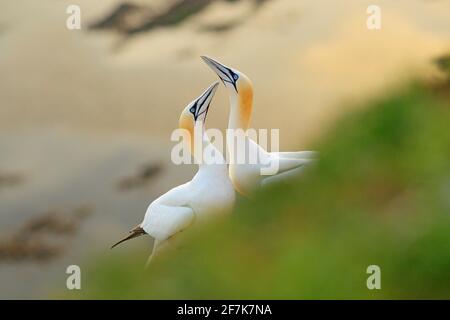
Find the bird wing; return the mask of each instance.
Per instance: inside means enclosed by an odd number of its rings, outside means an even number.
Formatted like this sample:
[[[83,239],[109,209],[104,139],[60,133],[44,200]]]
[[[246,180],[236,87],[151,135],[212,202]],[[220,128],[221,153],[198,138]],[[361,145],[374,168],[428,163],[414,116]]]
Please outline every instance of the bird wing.
[[[262,179],[261,184],[261,186],[265,186],[268,185],[289,179],[298,175],[305,169],[305,166],[301,166],[275,175],[268,176]]]
[[[191,207],[183,206],[171,206],[159,204],[149,208],[149,212],[145,215],[148,220],[142,225],[145,225],[146,232],[156,239],[162,241],[167,239],[182,231],[191,225],[195,219],[195,214]]]
[[[315,160],[309,159],[293,159],[285,158],[273,157],[273,161],[278,161],[278,170],[277,174],[280,174],[303,166],[314,161]]]
[[[277,173],[263,178],[260,185],[265,185],[270,184],[274,182],[281,181],[297,175],[301,173],[304,169],[306,165],[314,162],[316,160],[313,158],[283,158],[276,156],[279,154],[286,154],[283,152],[279,153],[271,153],[272,159],[274,161],[278,161],[278,166],[279,168]],[[291,154],[291,151],[286,153]],[[292,152],[293,155],[297,152]]]
[[[280,158],[295,159],[316,159],[318,155],[318,153],[314,151],[299,151],[295,152],[271,152],[271,154],[276,156]]]

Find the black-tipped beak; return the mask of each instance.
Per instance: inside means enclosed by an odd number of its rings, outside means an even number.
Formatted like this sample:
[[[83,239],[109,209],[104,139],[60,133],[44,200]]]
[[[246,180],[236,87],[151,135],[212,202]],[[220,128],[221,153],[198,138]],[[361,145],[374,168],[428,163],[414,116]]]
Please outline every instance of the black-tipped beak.
[[[233,85],[237,92],[236,81],[237,81],[239,77],[231,68],[227,67],[224,65],[213,59],[206,56],[201,56],[201,57],[206,64],[217,74],[224,84],[229,83]]]
[[[111,250],[112,249],[121,243],[126,241],[140,236],[146,234],[146,233],[143,228],[138,225],[136,227],[129,231],[130,234],[113,245],[111,246]]]
[[[213,84],[207,89],[205,91],[200,97],[196,99],[192,107],[191,107],[190,111],[194,116],[195,121],[200,120],[205,121],[210,105],[220,82],[216,82]]]

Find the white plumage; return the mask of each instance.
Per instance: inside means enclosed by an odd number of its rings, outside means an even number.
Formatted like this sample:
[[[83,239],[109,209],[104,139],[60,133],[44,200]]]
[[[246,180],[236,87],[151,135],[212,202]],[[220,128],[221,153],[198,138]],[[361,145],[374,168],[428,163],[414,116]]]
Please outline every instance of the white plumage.
[[[237,70],[226,66],[206,56],[201,57],[206,63],[219,77],[228,90],[230,102],[230,111],[228,129],[235,130],[243,130],[245,143],[241,144],[231,144],[229,139],[227,139],[227,146],[231,161],[229,168],[229,176],[236,190],[242,194],[248,196],[256,189],[267,184],[285,179],[299,173],[305,166],[314,160],[316,153],[312,151],[286,152],[268,152],[250,138],[245,133],[249,126],[253,104],[253,87],[249,78],[244,74]],[[258,162],[253,164],[249,161],[242,163],[238,159],[251,159],[250,155],[254,155],[258,155]],[[278,167],[277,171],[269,175],[263,169],[270,167]]]
[[[222,158],[220,163],[208,164],[200,159],[196,159],[200,162],[198,171],[191,181],[176,187],[170,190],[152,202],[147,209],[142,223],[130,231],[130,235],[118,242],[113,247],[122,242],[147,233],[154,238],[154,245],[152,253],[148,261],[157,253],[162,244],[171,239],[194,223],[205,219],[210,216],[231,212],[235,199],[234,187],[229,179],[227,165],[219,151],[215,149],[216,155]],[[196,146],[194,142],[196,138],[194,128],[196,124],[201,126],[203,147],[214,148],[204,131],[204,125],[209,107],[218,85],[216,82],[211,86],[199,97],[186,106],[180,117],[180,128],[187,130],[191,139],[188,143],[191,154],[197,154],[193,151]]]

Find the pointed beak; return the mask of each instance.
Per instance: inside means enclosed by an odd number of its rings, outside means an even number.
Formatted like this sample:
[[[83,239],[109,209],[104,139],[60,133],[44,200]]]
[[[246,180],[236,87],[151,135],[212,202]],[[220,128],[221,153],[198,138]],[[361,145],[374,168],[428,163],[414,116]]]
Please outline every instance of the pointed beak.
[[[121,243],[126,241],[140,236],[146,234],[146,233],[143,228],[142,229],[139,225],[129,231],[130,234],[113,245],[112,244],[111,249],[115,247]]]
[[[213,59],[206,56],[201,56],[201,57],[206,64],[217,74],[222,81],[230,82],[229,75],[229,68],[223,65],[217,61]]]
[[[201,57],[204,61],[219,77],[222,81],[225,86],[227,82],[228,83],[231,84],[237,92],[238,91],[236,83],[239,77],[239,76],[236,72],[215,60],[206,56],[201,56]]]
[[[209,109],[211,103],[219,84],[219,82],[215,82],[215,83],[211,85],[208,89],[206,89],[204,93],[196,100],[195,105],[194,116],[195,120],[200,120],[205,121],[206,119],[207,113]]]

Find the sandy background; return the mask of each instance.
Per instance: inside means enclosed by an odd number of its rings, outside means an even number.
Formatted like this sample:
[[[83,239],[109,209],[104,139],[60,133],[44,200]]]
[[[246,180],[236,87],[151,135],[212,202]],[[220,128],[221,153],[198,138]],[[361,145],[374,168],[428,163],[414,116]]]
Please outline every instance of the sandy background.
[[[121,1],[111,0],[78,0],[82,13],[82,30],[70,31],[65,27],[66,7],[74,1],[17,1],[7,0],[0,3],[0,177],[7,177],[0,186],[0,234],[4,239],[29,218],[54,209],[63,215],[80,206],[89,206],[93,212],[67,241],[64,254],[45,262],[25,261],[0,261],[0,298],[44,298],[65,285],[65,267],[69,264],[82,264],[89,252],[103,250],[141,219],[148,204],[161,193],[191,177],[195,170],[192,166],[178,167],[170,163],[170,133],[176,126],[181,109],[216,78],[198,57],[204,53],[243,71],[252,79],[255,87],[255,102],[253,124],[255,128],[280,128],[281,149],[298,149],[310,147],[336,118],[356,108],[359,102],[383,92],[400,81],[413,75],[430,78],[440,77],[430,60],[450,51],[450,2],[409,0],[377,1],[382,10],[382,30],[369,32],[366,27],[366,9],[373,1],[269,0],[256,9],[250,1],[229,2],[217,1],[177,26],[169,26],[129,36],[107,31],[90,31],[88,25],[108,14]],[[226,91],[222,87],[217,94],[208,119],[208,126],[224,129],[228,114]],[[162,170],[126,192],[116,186],[124,177],[133,176],[145,164],[160,165]],[[149,1],[134,1],[162,11],[175,1]],[[223,32],[209,31],[213,26],[237,25]],[[147,245],[143,240],[129,246]]]

